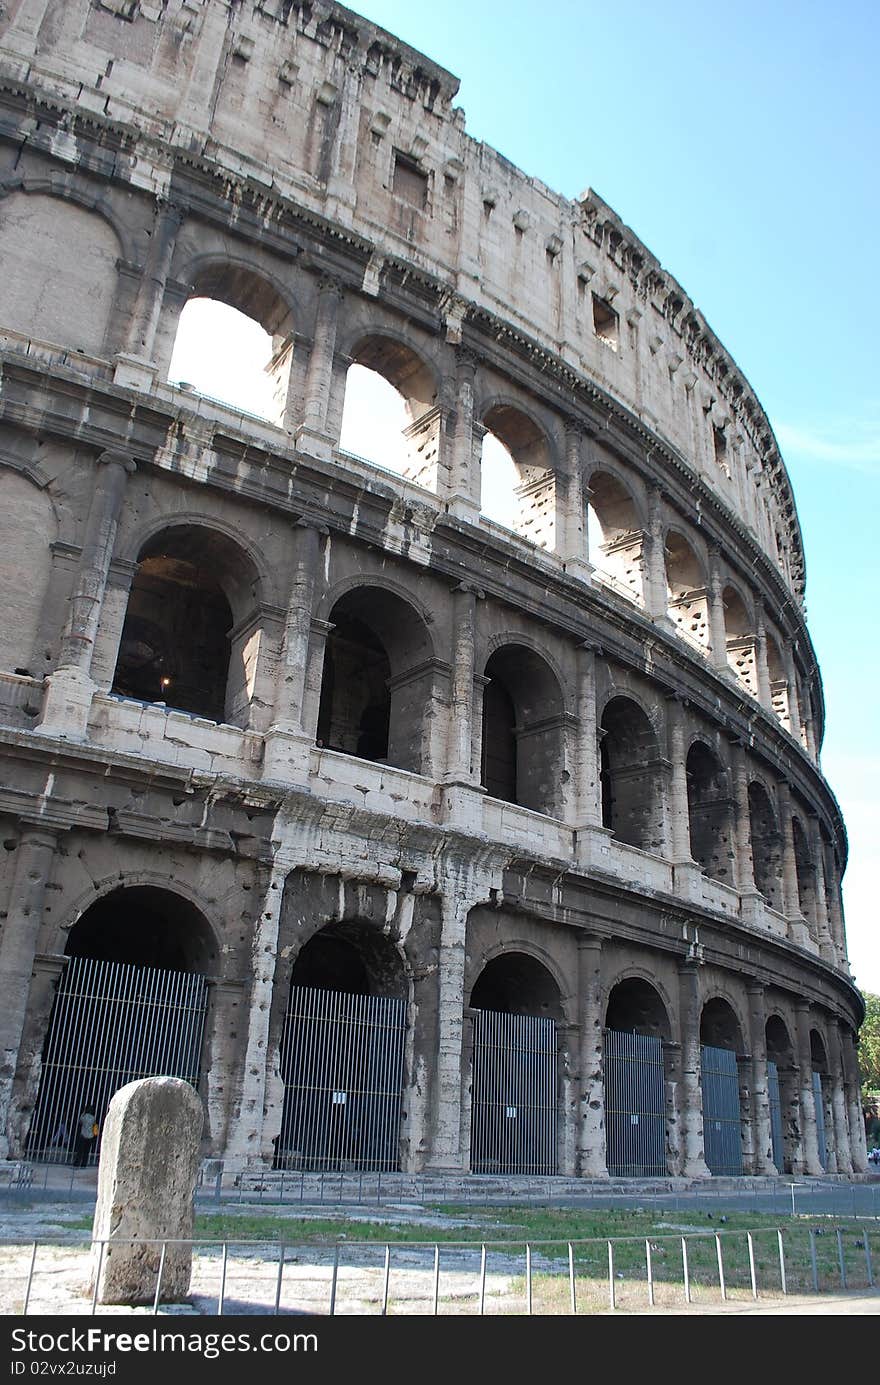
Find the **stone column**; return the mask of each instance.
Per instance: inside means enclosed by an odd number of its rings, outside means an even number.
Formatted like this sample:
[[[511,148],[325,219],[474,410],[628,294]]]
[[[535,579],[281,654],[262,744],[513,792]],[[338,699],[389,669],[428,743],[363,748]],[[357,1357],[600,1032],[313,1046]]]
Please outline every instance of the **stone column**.
[[[219,1159],[228,1139],[233,1087],[239,1075],[238,1064],[241,1048],[238,1036],[246,1022],[246,988],[240,980],[217,980],[209,982],[209,997],[204,1048],[203,1074],[200,1084],[204,1089],[207,1137],[211,1154]]]
[[[587,555],[588,547],[586,501],[582,480],[583,472],[582,446],[583,430],[575,420],[567,420],[565,430],[565,477],[557,476],[556,539],[555,550],[564,563],[567,574],[586,581],[590,579],[592,568]]]
[[[845,1076],[846,1096],[848,1114],[849,1144],[853,1172],[861,1174],[868,1172],[866,1132],[861,1103],[860,1079],[855,1036],[844,1026],[839,1026],[839,1032],[843,1071]]]
[[[836,1019],[832,1018],[828,1026],[831,1099],[837,1169],[839,1173],[849,1174],[853,1173],[853,1161],[848,1122],[845,1083],[846,1079],[839,1027]]]
[[[802,945],[808,940],[808,929],[801,913],[789,787],[785,782],[780,782],[777,792],[782,842],[782,880],[784,900],[784,913],[787,923],[788,934],[792,941]]]
[[[316,579],[319,570],[322,541],[328,528],[304,517],[293,526],[294,568],[285,624],[272,724],[266,734],[263,779],[282,781],[299,778],[308,773],[308,753],[314,738],[306,733],[303,717]]]
[[[772,697],[767,650],[767,640],[766,629],[763,614],[760,607],[756,605],[756,638],[755,642],[756,658],[756,673],[758,692],[758,699],[762,705],[768,712],[772,712]]]
[[[668,815],[669,837],[668,847],[672,861],[693,864],[690,847],[690,833],[686,770],[684,714],[684,703],[678,695],[672,694],[666,696],[670,771]]]
[[[184,208],[160,200],[153,226],[124,351],[116,357],[115,383],[148,390],[155,382],[158,367],[153,357],[157,329],[178,232],[184,213]]]
[[[303,421],[295,436],[296,446],[309,455],[325,460],[330,458],[335,440],[329,436],[327,428],[340,303],[344,295],[341,282],[326,274],[319,279],[314,334],[306,377],[303,408]]]
[[[579,1059],[580,1077],[580,1116],[578,1132],[578,1174],[590,1178],[607,1178],[604,1107],[604,1073],[601,959],[602,940],[592,936],[578,936]]]
[[[0,944],[0,1158],[7,1159],[9,1152],[9,1133],[8,1126],[18,1055],[25,1023],[38,935],[43,916],[44,897],[57,845],[57,831],[32,823],[22,823],[22,832],[17,849],[11,889]]]
[[[475,521],[479,518],[481,479],[475,455],[474,385],[478,359],[474,353],[465,347],[455,347],[455,383],[454,422],[450,463],[447,474],[448,506],[453,513],[468,521]]]
[[[476,782],[473,770],[473,728],[475,656],[475,602],[483,597],[483,592],[467,582],[458,585],[453,592],[453,635],[454,639],[451,700],[447,754],[446,780],[450,783],[474,786]]]
[[[731,672],[727,659],[726,630],[723,601],[723,591],[718,550],[713,547],[709,549],[709,565],[707,591],[712,665],[720,672]]]
[[[824,865],[824,854],[818,818],[812,815],[808,819],[811,853],[813,858],[815,871],[815,916],[820,952],[823,959],[833,963],[834,959],[834,950],[830,933]]]
[[[702,1178],[711,1176],[705,1161],[704,1150],[701,1080],[700,1029],[701,998],[698,964],[686,960],[679,965],[679,995],[681,1062],[681,1079],[679,1121],[682,1134],[682,1174],[688,1178]]]
[[[577,649],[577,712],[579,724],[578,753],[576,768],[577,779],[575,796],[577,828],[601,827],[600,768],[596,689],[596,658],[602,651],[600,647],[585,641]]]
[[[735,807],[735,840],[736,848],[735,867],[737,888],[741,894],[753,896],[757,895],[754,873],[754,865],[751,841],[751,823],[748,793],[748,763],[743,742],[736,740],[731,747],[733,770]]]
[[[766,1044],[766,1023],[763,985],[754,981],[747,986],[749,1009],[749,1039],[751,1051],[751,1117],[754,1152],[754,1174],[766,1174],[783,1173],[782,1169],[777,1169],[773,1160]]]
[[[812,1079],[812,1063],[810,1043],[810,1007],[806,1001],[798,1001],[795,1005],[797,1048],[799,1072],[799,1095],[801,1138],[801,1148],[804,1170],[809,1175],[821,1175],[824,1171],[819,1161],[817,1124]]]
[[[799,696],[795,666],[790,646],[786,641],[783,655],[788,693],[789,715],[791,733],[797,740],[801,740],[801,726]]]
[[[837,955],[838,965],[848,970],[845,929],[839,878],[832,864],[825,866],[826,894],[826,905],[830,936]]]
[[[135,471],[135,463],[126,453],[109,450],[101,453],[96,462],[96,481],[86,523],[84,539],[69,604],[69,611],[56,670],[50,675],[39,730],[47,734],[84,738],[95,685],[90,677],[92,656],[128,476]]]
[[[467,1131],[463,1129],[469,1110],[463,1089],[464,990],[467,917],[476,900],[467,866],[450,864],[443,871],[441,910],[441,935],[437,968],[438,982],[438,1048],[434,1092],[433,1126],[430,1155],[426,1162],[427,1169],[461,1171],[466,1167],[468,1142]]]
[[[649,493],[649,522],[643,545],[645,556],[645,608],[654,619],[668,620],[668,591],[665,561],[663,526],[662,493],[659,487],[651,486]]]

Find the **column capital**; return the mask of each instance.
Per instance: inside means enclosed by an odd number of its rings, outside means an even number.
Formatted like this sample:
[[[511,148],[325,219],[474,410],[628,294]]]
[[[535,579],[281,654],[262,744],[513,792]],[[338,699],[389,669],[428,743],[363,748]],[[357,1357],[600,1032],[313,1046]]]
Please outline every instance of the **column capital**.
[[[305,513],[294,521],[293,526],[294,530],[311,530],[316,532],[320,535],[328,535],[330,531],[327,523],[317,517]]]
[[[454,584],[451,589],[453,594],[461,594],[473,596],[475,600],[481,600],[485,599],[486,594],[485,590],[469,580],[464,580]]]
[[[98,466],[119,466],[128,474],[133,474],[136,470],[136,463],[131,455],[118,449],[111,448],[103,450],[96,458],[94,463]]]

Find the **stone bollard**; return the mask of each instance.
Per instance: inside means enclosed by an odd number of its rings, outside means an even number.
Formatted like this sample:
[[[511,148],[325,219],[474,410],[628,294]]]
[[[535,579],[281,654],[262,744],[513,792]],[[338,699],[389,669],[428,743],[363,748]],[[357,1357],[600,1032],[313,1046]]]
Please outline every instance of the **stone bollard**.
[[[110,1102],[102,1136],[89,1291],[94,1295],[97,1278],[97,1302],[104,1304],[133,1304],[154,1302],[161,1256],[161,1242],[167,1238],[159,1301],[179,1302],[189,1291],[192,1258],[193,1202],[203,1121],[203,1104],[192,1086],[181,1079],[151,1076],[120,1087]]]

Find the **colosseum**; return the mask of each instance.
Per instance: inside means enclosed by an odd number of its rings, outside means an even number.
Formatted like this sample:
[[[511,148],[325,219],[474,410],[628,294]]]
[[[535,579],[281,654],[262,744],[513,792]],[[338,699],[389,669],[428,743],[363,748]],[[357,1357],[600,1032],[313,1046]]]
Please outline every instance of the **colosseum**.
[[[466,133],[454,75],[332,0],[8,0],[0,11],[0,494],[0,736],[3,742],[0,979],[0,1158],[40,1162],[97,1158],[75,1140],[84,1111],[102,1120],[113,1091],[136,1076],[168,1072],[196,1083],[206,1110],[203,1152],[235,1176],[275,1169],[631,1178],[864,1173],[867,1166],[854,1043],[864,1008],[848,968],[840,890],[847,836],[819,763],[824,713],[820,673],[805,622],[803,550],[791,486],[766,415],[744,376],[682,288],[596,193],[566,200]],[[263,405],[250,407],[174,376],[172,353],[196,299],[245,316],[266,342]],[[354,378],[385,387],[402,411],[377,462],[342,423]],[[235,375],[240,336],[232,327],[221,348]]]

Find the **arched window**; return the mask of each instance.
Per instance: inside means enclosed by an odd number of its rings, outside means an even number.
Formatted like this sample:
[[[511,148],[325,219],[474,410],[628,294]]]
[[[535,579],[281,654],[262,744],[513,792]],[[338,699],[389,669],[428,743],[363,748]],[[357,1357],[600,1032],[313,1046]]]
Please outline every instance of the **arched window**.
[[[436,404],[436,384],[432,372],[417,355],[404,345],[386,337],[377,335],[365,338],[357,345],[347,374],[340,435],[340,449],[403,476],[426,489],[437,491],[440,435],[440,411]]]
[[[798,1072],[795,1067],[792,1044],[786,1025],[779,1015],[773,1015],[768,1018],[765,1030],[768,1065],[768,1087],[773,1161],[779,1173],[791,1172],[799,1156],[800,1138],[800,1112]]]
[[[258,579],[251,560],[232,540],[213,530],[183,524],[161,531],[142,548],[127,607],[112,688],[117,695],[167,706],[220,722],[247,726],[255,685],[262,631],[258,601]]]
[[[611,991],[606,1008],[604,1040],[604,1075],[606,1142],[606,1162],[609,1173],[616,1177],[660,1177],[666,1174],[666,1098],[663,1044],[670,1039],[669,1019],[660,995],[650,983],[640,978],[627,978],[616,984]]]
[[[620,481],[608,473],[594,471],[589,484],[590,497],[587,510],[588,546],[589,558],[598,576],[630,599],[642,603],[644,598],[643,533],[634,502]]]
[[[722,592],[727,662],[743,688],[754,697],[758,697],[757,667],[755,638],[744,602],[732,586],[727,586]]]
[[[701,1084],[705,1158],[712,1175],[739,1176],[743,1173],[743,1131],[749,1108],[748,1086],[740,1080],[738,1057],[745,1053],[742,1033],[734,1011],[728,1002],[717,996],[703,1006],[700,1027],[701,1055]]]
[[[560,816],[562,811],[563,725],[563,701],[558,683],[548,664],[532,651],[520,645],[510,644],[496,650],[486,664],[485,675],[489,681],[484,691],[482,742],[482,782],[489,794],[551,816]]]
[[[434,693],[433,650],[422,619],[410,605],[397,595],[379,588],[361,587],[346,594],[333,606],[324,662],[317,732],[318,743],[325,748],[418,773],[430,773],[430,730],[427,710]]]
[[[798,901],[800,912],[810,926],[810,931],[815,933],[816,923],[816,869],[807,833],[801,821],[796,815],[792,817],[792,829],[798,893]]]
[[[293,323],[291,310],[272,285],[250,270],[222,263],[201,272],[180,315],[167,377],[171,383],[192,389],[219,402],[277,424],[284,420],[293,343]]]
[[[791,729],[791,706],[788,679],[778,644],[772,635],[768,634],[766,640],[768,669],[772,707],[781,724],[787,729]]]
[[[495,405],[485,413],[482,422],[486,430],[481,459],[481,512],[488,518],[513,530],[539,547],[552,550],[556,541],[556,481],[545,437],[529,417],[517,409],[506,405]]]
[[[706,652],[710,639],[707,596],[704,573],[694,550],[683,536],[671,530],[666,539],[665,551],[668,597],[668,613],[672,621],[689,642]]]
[[[689,750],[686,765],[691,856],[708,876],[726,883],[732,883],[731,804],[726,773],[716,756],[701,742],[695,742]]]
[[[748,791],[750,834],[754,876],[756,888],[763,895],[768,907],[783,913],[782,881],[782,846],[779,828],[768,794],[761,784],[754,782],[749,784]]]
[[[663,848],[662,804],[659,789],[659,752],[656,737],[648,718],[637,704],[624,696],[610,699],[601,716],[600,761],[603,826],[610,828],[619,840],[642,850],[660,852]]]

